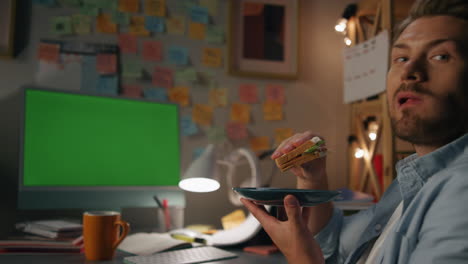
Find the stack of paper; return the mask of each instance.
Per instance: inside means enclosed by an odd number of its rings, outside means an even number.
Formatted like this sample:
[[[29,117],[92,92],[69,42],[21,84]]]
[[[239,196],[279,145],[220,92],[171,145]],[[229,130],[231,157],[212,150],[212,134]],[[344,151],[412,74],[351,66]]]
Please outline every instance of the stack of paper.
[[[54,239],[65,238],[76,238],[82,235],[82,224],[65,220],[41,220],[39,221],[34,221],[30,222],[18,223],[16,226],[17,229],[27,233],[29,233],[45,237]]]

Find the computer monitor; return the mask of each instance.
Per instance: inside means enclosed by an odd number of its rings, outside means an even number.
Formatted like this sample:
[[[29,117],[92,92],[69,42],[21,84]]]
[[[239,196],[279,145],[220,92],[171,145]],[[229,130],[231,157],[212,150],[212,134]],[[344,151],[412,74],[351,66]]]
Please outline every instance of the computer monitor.
[[[116,209],[140,207],[155,207],[154,195],[168,199],[170,204],[185,206],[184,194],[177,186],[180,179],[180,161],[179,110],[176,104],[140,99],[134,99],[31,87],[25,87],[23,93],[22,121],[20,132],[18,209]]]

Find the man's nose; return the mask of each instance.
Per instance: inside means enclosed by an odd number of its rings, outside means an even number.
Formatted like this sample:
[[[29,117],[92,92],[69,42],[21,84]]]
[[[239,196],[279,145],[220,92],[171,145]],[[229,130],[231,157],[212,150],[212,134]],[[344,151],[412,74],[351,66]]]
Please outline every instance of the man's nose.
[[[427,73],[426,68],[423,62],[419,61],[409,61],[405,66],[401,78],[402,81],[407,83],[422,82],[426,81],[427,79]]]

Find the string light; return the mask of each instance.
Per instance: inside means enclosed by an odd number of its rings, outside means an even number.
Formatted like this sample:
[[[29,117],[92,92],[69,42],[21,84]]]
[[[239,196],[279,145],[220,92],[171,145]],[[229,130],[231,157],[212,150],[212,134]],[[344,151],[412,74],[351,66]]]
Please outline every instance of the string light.
[[[357,158],[359,159],[363,157],[365,153],[364,154],[364,150],[360,148],[356,148],[354,155],[356,159]]]
[[[348,46],[350,46],[352,43],[351,39],[349,37],[345,37],[344,39],[344,43]]]

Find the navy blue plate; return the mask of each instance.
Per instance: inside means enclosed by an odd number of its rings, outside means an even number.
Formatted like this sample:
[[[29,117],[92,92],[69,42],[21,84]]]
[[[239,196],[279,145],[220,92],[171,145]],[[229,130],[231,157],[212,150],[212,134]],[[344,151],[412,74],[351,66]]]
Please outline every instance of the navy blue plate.
[[[266,205],[279,206],[283,206],[283,200],[286,195],[291,194],[295,196],[298,199],[301,206],[313,206],[334,200],[337,196],[341,193],[337,191],[313,190],[305,189],[295,189],[273,188],[244,188],[236,187],[232,189],[243,197],[252,201],[257,204]]]

